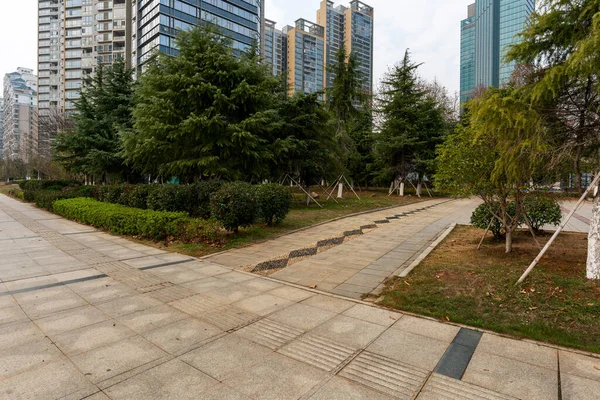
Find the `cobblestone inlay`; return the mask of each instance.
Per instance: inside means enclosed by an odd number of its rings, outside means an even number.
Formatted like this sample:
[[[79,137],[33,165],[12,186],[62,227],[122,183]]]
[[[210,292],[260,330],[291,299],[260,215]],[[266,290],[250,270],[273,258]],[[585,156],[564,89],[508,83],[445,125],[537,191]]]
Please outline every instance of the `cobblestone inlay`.
[[[237,330],[253,323],[261,319],[262,317],[231,305],[227,305],[214,309],[214,310],[200,316],[201,319],[226,332],[231,332]]]
[[[384,393],[400,398],[407,399],[414,399],[423,386],[429,375],[428,371],[381,356],[365,351],[348,364],[339,374],[341,376]]]
[[[466,399],[471,400],[517,400],[515,398],[470,384],[459,380],[446,377],[434,372],[423,388],[417,400],[462,400]]]
[[[267,319],[263,319],[237,331],[240,335],[244,336],[250,340],[269,348],[272,350],[276,350],[297,338],[299,336],[303,334],[304,332],[295,328],[273,321]]]
[[[336,343],[324,338],[314,335],[306,335],[292,342],[279,350],[279,353],[314,366],[327,371],[333,371],[355,354],[356,350],[347,347]]]

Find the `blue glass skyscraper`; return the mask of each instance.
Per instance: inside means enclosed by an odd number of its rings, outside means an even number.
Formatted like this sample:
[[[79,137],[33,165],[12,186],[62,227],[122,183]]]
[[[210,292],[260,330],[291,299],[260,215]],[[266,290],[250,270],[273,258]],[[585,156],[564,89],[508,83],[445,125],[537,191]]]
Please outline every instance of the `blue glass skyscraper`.
[[[509,82],[515,69],[514,63],[504,63],[504,57],[511,45],[517,43],[518,35],[526,25],[529,17],[535,9],[535,0],[477,0],[468,9],[468,17],[461,22],[461,102],[470,99],[477,88],[499,87]]]
[[[132,37],[134,42],[132,58],[133,64],[138,67],[142,65],[152,53],[157,46],[161,52],[168,54],[177,54],[174,39],[180,30],[188,29],[192,26],[199,25],[202,21],[213,23],[222,29],[224,33],[232,39],[234,48],[241,51],[247,50],[254,45],[261,46],[264,42],[264,0],[139,0],[133,4],[133,23],[134,31]]]

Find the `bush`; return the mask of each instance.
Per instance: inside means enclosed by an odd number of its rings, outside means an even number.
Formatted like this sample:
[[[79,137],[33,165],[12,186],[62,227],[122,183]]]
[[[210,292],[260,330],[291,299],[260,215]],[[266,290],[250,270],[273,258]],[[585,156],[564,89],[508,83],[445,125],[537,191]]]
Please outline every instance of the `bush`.
[[[206,219],[210,218],[211,214],[211,205],[210,201],[212,194],[218,191],[224,185],[224,181],[214,180],[209,180],[205,181],[201,181],[193,184],[194,198],[195,206],[191,211],[191,215]]]
[[[66,218],[107,230],[115,234],[129,235],[158,240],[164,239],[171,236],[175,237],[179,234],[182,224],[188,223],[189,219],[185,213],[179,213],[137,209],[116,204],[104,203],[88,198],[76,198],[55,201],[53,206],[54,212]]]
[[[256,187],[256,198],[258,210],[258,215],[264,220],[267,225],[271,225],[274,222],[279,223],[285,219],[291,207],[292,197],[290,190],[278,184],[264,184]]]
[[[149,193],[147,201],[147,208],[152,210],[161,211],[184,212],[191,214],[195,206],[194,203],[194,191],[192,186],[188,185],[160,185]]]
[[[186,243],[196,243],[200,242],[217,243],[220,241],[220,226],[218,222],[212,219],[204,220],[195,218],[191,218],[179,226],[178,239]]]
[[[94,187],[90,186],[79,186],[81,187],[67,188],[61,191],[53,190],[43,190],[35,192],[34,200],[37,207],[50,211],[53,211],[53,204],[56,200],[76,198],[86,197],[90,198],[94,198]]]
[[[59,191],[65,188],[70,187],[76,187],[81,186],[80,182],[73,180],[31,180],[27,181],[24,181],[19,184],[20,188],[24,191],[23,195],[23,199],[26,201],[31,202],[35,201],[36,192],[44,190],[48,190]]]
[[[559,203],[554,198],[541,194],[535,194],[525,198],[524,204],[525,212],[535,232],[539,232],[544,225],[550,225],[559,226],[562,220],[562,212]]]
[[[98,186],[96,190],[96,200],[109,203],[118,204],[122,204],[122,198],[125,191],[131,185],[122,184],[117,185],[106,185]]]
[[[211,196],[211,206],[212,216],[224,226],[228,230],[237,233],[240,227],[246,227],[252,225],[255,220],[257,212],[255,189],[252,185],[244,182],[235,182],[226,184]]]
[[[478,228],[486,230],[493,219],[490,229],[496,239],[500,240],[505,238],[505,231],[502,222],[497,219],[490,211],[486,203],[484,203],[476,208],[471,217],[471,224]],[[508,208],[508,214],[513,217],[516,213],[516,202],[510,202]],[[500,203],[494,203],[493,206],[496,214],[501,215]]]
[[[121,197],[122,204],[131,207],[143,209],[147,209],[148,197],[152,191],[156,189],[160,185],[154,185],[143,184],[139,185],[132,185],[125,188],[123,193]]]

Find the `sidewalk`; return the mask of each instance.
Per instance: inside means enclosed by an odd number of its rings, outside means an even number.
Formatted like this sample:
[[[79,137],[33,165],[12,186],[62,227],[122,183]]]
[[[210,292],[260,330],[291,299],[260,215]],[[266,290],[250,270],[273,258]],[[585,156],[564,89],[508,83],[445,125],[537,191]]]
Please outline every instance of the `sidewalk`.
[[[0,366],[0,398],[17,399],[333,399],[594,399],[600,391],[600,358],[526,341],[518,341],[457,326],[381,309],[367,304],[235,270],[208,260],[198,260],[132,243],[62,219],[0,195]]]

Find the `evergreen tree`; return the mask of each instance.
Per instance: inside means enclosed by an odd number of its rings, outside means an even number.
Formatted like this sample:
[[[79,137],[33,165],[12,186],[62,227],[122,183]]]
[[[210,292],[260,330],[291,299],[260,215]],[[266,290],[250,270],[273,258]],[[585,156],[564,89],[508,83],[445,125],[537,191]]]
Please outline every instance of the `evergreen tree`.
[[[120,129],[131,127],[131,111],[134,89],[134,85],[131,70],[127,68],[123,60],[117,59],[112,66],[99,66],[92,78],[86,80],[82,90],[80,99],[75,102],[76,111],[73,116],[73,126],[62,132],[57,137],[54,144],[55,159],[64,165],[67,170],[71,172],[96,176],[97,180],[106,181],[112,179],[128,179],[128,171],[120,154],[121,149],[119,134]]]
[[[395,179],[405,179],[411,174],[416,174],[419,180],[434,172],[435,149],[438,144],[442,143],[445,135],[445,124],[442,111],[436,101],[420,83],[416,72],[420,65],[412,62],[407,50],[401,64],[395,67],[388,73],[383,82],[382,93],[379,99],[379,113],[382,120],[380,131],[375,137],[374,149],[375,153],[375,161],[374,166],[380,183],[387,183]]]
[[[267,168],[272,157],[269,145],[278,122],[275,104],[281,90],[279,79],[273,76],[259,61],[259,56],[256,50],[235,57],[230,40],[212,28],[198,27],[191,30],[181,32],[176,41],[179,55],[172,57],[159,53],[141,77],[133,110],[134,128],[124,133],[124,154],[128,163],[143,172],[166,177],[175,176],[188,181],[201,176],[232,179],[249,179],[264,176],[269,172]]]

